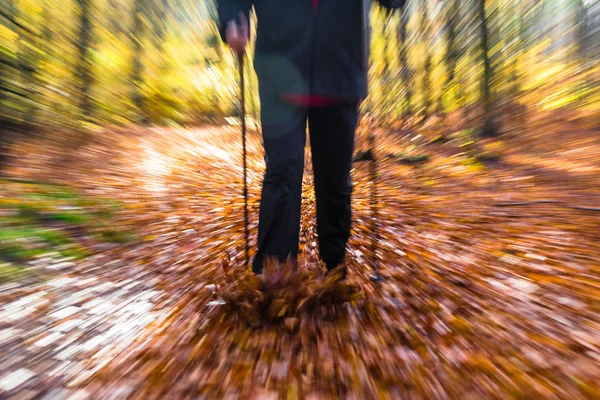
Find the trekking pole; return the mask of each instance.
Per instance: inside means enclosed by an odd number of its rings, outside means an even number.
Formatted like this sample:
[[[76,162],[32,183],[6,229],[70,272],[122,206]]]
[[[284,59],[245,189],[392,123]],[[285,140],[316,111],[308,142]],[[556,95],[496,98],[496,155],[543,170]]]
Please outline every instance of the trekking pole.
[[[238,54],[238,61],[240,80],[240,111],[241,125],[243,149],[243,185],[244,207],[244,223],[245,245],[245,267],[249,268],[250,264],[249,245],[249,235],[248,202],[247,173],[247,157],[246,134],[246,120],[245,97],[245,83],[244,60],[244,54]]]
[[[378,249],[379,234],[378,229],[378,215],[377,188],[378,174],[376,148],[375,136],[373,132],[369,132],[369,142],[371,158],[370,165],[371,192],[370,196],[371,216],[371,246],[373,275],[370,276],[370,280],[375,283],[384,281],[384,279],[380,274],[380,269],[379,260],[377,255]]]
[[[378,217],[377,200],[377,167],[376,144],[374,133],[369,120],[367,118],[367,132],[369,136],[369,156],[370,164],[369,173],[372,186],[370,196],[371,220],[371,241],[370,246],[373,274],[368,278],[373,282],[377,283],[384,280],[379,273],[380,269],[379,262],[377,255],[378,249],[378,226],[377,221]],[[362,16],[362,27],[364,63],[368,82],[369,72],[370,35],[369,28],[369,5],[370,1],[366,0],[361,0]]]

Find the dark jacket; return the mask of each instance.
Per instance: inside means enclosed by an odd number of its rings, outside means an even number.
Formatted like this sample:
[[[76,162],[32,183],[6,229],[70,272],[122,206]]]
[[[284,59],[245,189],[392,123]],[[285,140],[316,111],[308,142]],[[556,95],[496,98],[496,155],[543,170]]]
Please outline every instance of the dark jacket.
[[[372,0],[321,0],[315,13],[312,0],[217,0],[219,30],[224,41],[227,23],[236,17],[240,11],[248,15],[253,6],[258,22],[254,65],[259,81],[261,96],[268,95],[293,94],[302,96],[311,95],[330,97],[344,101],[357,102],[367,96],[367,64],[368,56],[365,52],[369,38],[368,22],[363,28]],[[377,0],[385,8],[401,8],[406,0]]]

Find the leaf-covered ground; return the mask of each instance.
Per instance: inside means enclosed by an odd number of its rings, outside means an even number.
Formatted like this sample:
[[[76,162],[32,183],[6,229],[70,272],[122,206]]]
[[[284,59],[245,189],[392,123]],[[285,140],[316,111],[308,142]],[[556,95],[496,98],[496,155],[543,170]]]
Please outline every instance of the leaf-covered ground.
[[[187,130],[125,129],[103,132],[79,149],[65,152],[64,147],[37,139],[19,143],[10,177],[66,185],[87,198],[110,199],[124,205],[113,225],[126,232],[135,232],[136,239],[116,246],[91,246],[88,257],[35,255],[28,263],[44,270],[37,281],[15,279],[0,284],[0,398],[261,398],[436,398],[536,398],[591,399],[600,397],[600,217],[600,143],[596,132],[551,127],[538,136],[531,133],[473,144],[468,131],[456,132],[430,144],[438,133],[434,127],[414,135],[380,133],[380,260],[386,281],[375,286],[368,279],[371,261],[368,162],[355,163],[354,233],[349,247],[350,287],[336,289],[319,277],[311,175],[306,174],[302,223],[300,275],[269,283],[270,290],[256,292],[252,279],[243,272],[243,232],[239,133],[234,127]],[[250,137],[251,230],[255,231],[263,163],[259,137]],[[550,200],[555,202],[502,206],[509,203]]]

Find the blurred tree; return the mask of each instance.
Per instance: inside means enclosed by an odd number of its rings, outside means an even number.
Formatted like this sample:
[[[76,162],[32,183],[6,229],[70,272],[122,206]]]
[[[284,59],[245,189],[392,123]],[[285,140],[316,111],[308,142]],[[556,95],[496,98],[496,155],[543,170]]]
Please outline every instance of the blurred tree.
[[[597,61],[600,59],[600,1],[596,0],[583,0],[584,9],[582,11],[581,19],[584,23],[583,28],[584,33],[582,39],[583,48],[585,48],[586,53],[590,59]]]
[[[26,104],[24,108],[24,123],[32,127],[38,124],[38,114],[42,98],[41,94],[42,82],[40,78],[39,68],[42,57],[42,49],[44,45],[44,39],[39,28],[40,20],[40,15],[36,12],[21,12],[24,22],[29,28],[23,30],[21,35],[19,35],[19,49],[22,66]]]
[[[10,124],[10,120],[6,104],[8,89],[8,77],[9,61],[7,55],[8,51],[5,47],[4,41],[0,41],[0,46],[0,126],[6,127]],[[0,13],[1,23],[0,27],[2,27],[8,23],[8,16],[6,10],[4,9],[4,5],[0,5]],[[0,130],[0,153],[2,150],[2,145],[4,136]]]
[[[136,109],[137,117],[139,123],[147,123],[148,119],[147,115],[145,111],[144,98],[143,63],[142,65],[143,49],[144,25],[144,16],[143,14],[146,10],[146,0],[135,0],[133,14],[133,22],[130,36],[133,43],[131,78],[132,88],[132,95],[133,103]]]
[[[430,47],[431,37],[430,22],[428,16],[428,2],[425,0],[421,0],[419,4],[420,6],[420,17],[421,39],[421,44],[425,53],[423,68],[422,97],[423,97],[423,115],[422,122],[426,121],[430,115],[430,110],[432,102],[431,97],[432,92],[431,87],[432,59]]]
[[[155,11],[154,16],[155,16],[152,20],[152,24],[154,32],[153,38],[154,40],[154,45],[161,56],[165,45],[165,41],[167,28],[167,23],[166,21],[169,10],[169,5],[168,0],[154,0],[153,7]]]
[[[453,109],[460,100],[462,96],[460,83],[457,79],[457,65],[459,54],[456,44],[456,32],[459,14],[460,0],[451,0],[447,2],[446,23],[447,38],[446,55],[445,53],[448,75],[442,92],[451,96],[449,100]]]
[[[521,1],[517,1],[517,4],[512,6],[512,16],[516,26],[514,29],[514,43],[512,47],[512,62],[510,78],[511,94],[511,98],[514,111],[515,109],[516,122],[523,124],[525,121],[526,114],[524,108],[520,103],[521,88],[520,61],[525,50],[524,35],[524,8]]]
[[[9,95],[11,88],[9,83],[10,79],[10,72],[12,65],[10,56],[10,52],[3,39],[0,43],[0,175],[4,171],[4,167],[8,160],[8,153],[13,133],[10,131],[16,128],[14,118],[9,110]],[[8,0],[0,4],[0,17],[2,23],[0,27],[12,32],[13,22],[13,17],[11,12],[14,7],[12,0]]]
[[[24,55],[24,38],[23,38],[26,28],[20,23],[19,10],[14,0],[7,0],[9,14],[11,17],[16,35],[16,60],[18,73],[14,79],[16,94],[19,96],[17,101],[19,104],[18,108],[20,112],[19,121],[22,125],[28,120],[29,95],[29,87],[25,82],[33,82],[30,78],[31,72],[27,59]]]
[[[403,7],[398,25],[398,37],[400,52],[401,78],[404,91],[404,101],[403,124],[411,117],[413,111],[412,104],[413,100],[411,76],[411,72],[408,60],[407,28],[409,17],[409,7],[408,3]]]
[[[44,0],[43,7],[42,21],[43,25],[41,37],[41,41],[39,48],[43,55],[41,70],[48,69],[55,57],[56,44],[54,42],[54,38],[56,33],[55,28],[56,24],[50,0]],[[41,103],[52,104],[47,90],[52,84],[52,78],[49,73],[45,72],[39,81],[42,86],[40,95],[43,99],[39,99]],[[48,118],[47,113],[45,118]],[[44,109],[42,106],[42,113]]]
[[[574,0],[575,14],[574,23],[575,25],[577,46],[581,59],[586,59],[587,57],[585,53],[586,47],[587,21],[587,8],[583,0]]]
[[[218,37],[210,15],[215,12],[213,1],[176,0],[1,0],[0,8],[0,121],[4,127],[28,122],[37,129],[41,126],[74,126],[78,121],[125,124],[149,121],[159,123],[191,123],[210,120],[214,122],[235,114],[237,93],[235,62]],[[516,120],[514,110],[530,112],[575,109],[597,112],[599,102],[600,2],[596,0],[409,0],[401,14],[393,18],[397,30],[391,39],[387,20],[377,7],[373,13],[372,89],[367,102],[378,117],[401,116],[404,125],[412,117],[424,122],[432,113],[459,112],[461,128],[481,127],[481,135],[496,133],[494,113],[498,110]],[[257,83],[252,64],[247,62],[248,111],[258,117]],[[248,50],[250,60],[254,44],[252,40]]]
[[[123,18],[122,12],[124,8],[122,4],[119,0],[108,0],[107,7],[110,11],[108,14],[108,22],[107,24],[111,32],[116,35],[126,35],[128,31],[127,32],[126,22],[127,20]]]
[[[11,109],[12,118],[10,122],[13,129],[23,129],[25,124],[29,119],[29,108],[31,105],[31,90],[34,85],[30,85],[33,81],[33,70],[25,54],[27,48],[25,36],[30,33],[30,29],[21,21],[19,9],[14,0],[5,0],[2,10],[2,15],[6,21],[9,29],[13,34],[14,39],[12,49],[7,49],[8,57],[2,59],[5,66],[6,77],[4,81],[5,98],[5,106]]]
[[[79,102],[80,118],[87,123],[92,116],[93,108],[92,99],[90,93],[93,83],[93,76],[92,74],[93,62],[91,54],[92,49],[93,27],[91,19],[92,9],[91,4],[92,0],[77,0],[79,8],[79,28],[78,43],[79,57],[77,67],[77,75],[80,92]]]
[[[383,20],[381,27],[381,36],[385,43],[382,56],[382,66],[381,79],[383,84],[382,86],[381,101],[382,105],[381,110],[381,114],[382,120],[386,123],[390,122],[393,113],[395,93],[393,93],[393,89],[395,89],[393,82],[394,78],[392,72],[391,61],[391,53],[392,49],[391,42],[391,21],[392,15],[389,11],[384,11]]]
[[[156,70],[154,79],[148,83],[148,95],[146,98],[148,120],[152,120],[152,122],[163,122],[163,120],[171,117],[173,103],[169,100],[170,94],[170,89],[167,78],[169,74],[169,59],[166,53],[168,49],[167,44],[168,19],[171,12],[170,5],[168,0],[151,0],[152,12],[148,14],[152,16],[151,21],[153,33],[152,40],[153,46],[156,53]]]
[[[588,24],[588,12],[587,7],[583,0],[574,0],[574,23],[576,43],[576,59],[581,68],[580,72],[583,77],[580,83],[576,89],[580,101],[578,106],[585,106],[592,91],[594,84],[589,77],[591,68],[591,61],[593,58],[593,50],[587,46]]]
[[[484,137],[492,137],[497,135],[494,119],[491,91],[492,69],[490,59],[488,44],[488,33],[487,20],[485,6],[485,0],[477,0],[478,11],[478,15],[480,30],[480,36],[481,56],[484,66],[484,73],[482,85],[483,117],[483,124],[481,130],[481,135]]]

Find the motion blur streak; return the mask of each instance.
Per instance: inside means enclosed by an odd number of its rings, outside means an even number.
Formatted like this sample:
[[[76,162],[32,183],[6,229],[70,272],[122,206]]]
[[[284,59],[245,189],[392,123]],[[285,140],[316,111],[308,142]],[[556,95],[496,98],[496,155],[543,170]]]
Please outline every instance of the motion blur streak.
[[[2,0],[0,7],[0,399],[235,398],[246,399],[371,398],[460,399],[501,398],[600,399],[600,2],[596,0],[409,0],[400,14],[372,10],[370,94],[363,104],[354,164],[353,233],[348,250],[349,282],[344,286],[322,278],[318,255],[312,170],[307,150],[301,229],[300,272],[270,264],[263,283],[243,270],[244,233],[238,75],[236,61],[217,36],[214,3],[204,0]],[[248,152],[251,237],[254,245],[264,161],[260,133],[256,77],[247,61]],[[376,134],[379,177],[379,253],[373,254],[369,239],[371,223],[368,133]],[[385,282],[375,285],[368,280],[374,257],[379,258]]]

